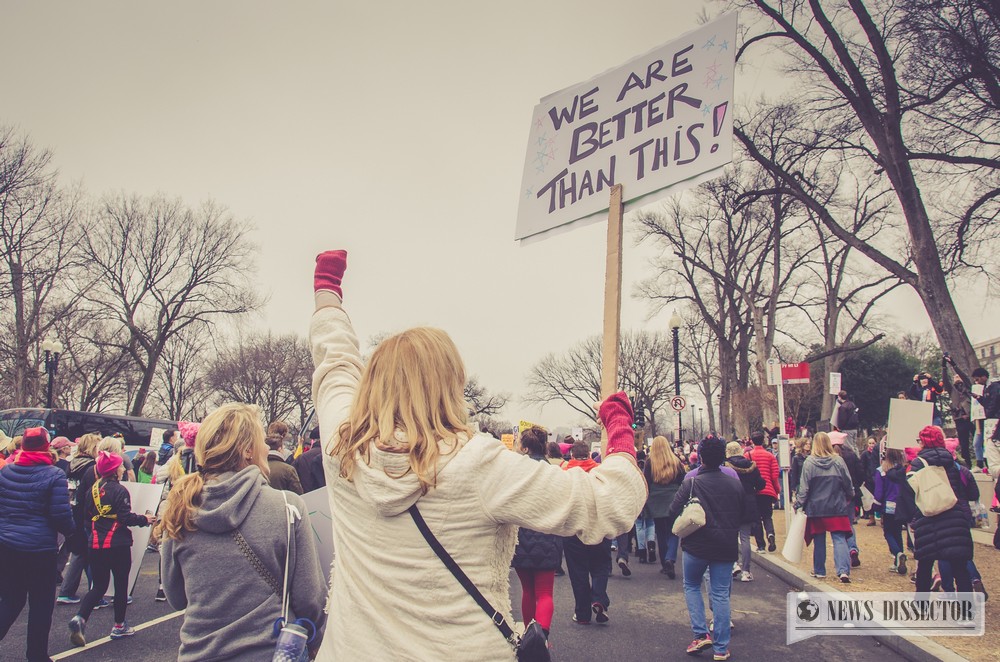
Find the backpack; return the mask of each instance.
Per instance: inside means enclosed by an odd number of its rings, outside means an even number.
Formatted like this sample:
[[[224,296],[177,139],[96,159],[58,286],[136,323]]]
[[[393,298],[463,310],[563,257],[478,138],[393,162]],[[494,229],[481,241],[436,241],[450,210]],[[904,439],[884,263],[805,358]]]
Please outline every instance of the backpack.
[[[947,511],[956,505],[958,500],[952,488],[945,467],[926,465],[923,468],[912,472],[907,475],[907,481],[914,493],[916,505],[924,517],[932,517]]]

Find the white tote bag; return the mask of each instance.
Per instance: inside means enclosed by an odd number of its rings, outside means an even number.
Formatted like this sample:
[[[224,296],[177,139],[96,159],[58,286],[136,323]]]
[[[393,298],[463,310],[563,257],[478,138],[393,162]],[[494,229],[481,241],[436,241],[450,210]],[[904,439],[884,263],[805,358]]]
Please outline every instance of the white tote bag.
[[[867,487],[861,484],[860,490],[862,505],[864,510],[867,511],[871,510],[875,502],[874,495],[869,491]]]
[[[797,563],[800,561],[805,544],[804,534],[806,529],[807,517],[804,511],[799,510],[795,512],[792,518],[782,550],[782,556],[790,562]]]
[[[924,517],[932,517],[949,510],[956,504],[958,500],[953,490],[944,467],[925,465],[924,467],[912,472],[907,475],[907,481],[914,491],[916,505]]]

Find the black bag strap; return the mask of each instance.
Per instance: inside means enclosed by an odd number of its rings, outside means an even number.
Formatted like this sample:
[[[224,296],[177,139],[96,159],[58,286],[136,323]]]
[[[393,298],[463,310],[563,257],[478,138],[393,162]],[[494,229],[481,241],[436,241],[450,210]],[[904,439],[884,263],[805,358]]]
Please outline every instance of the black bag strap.
[[[429,545],[448,569],[480,607],[491,619],[494,624],[510,645],[516,649],[519,642],[519,638],[506,621],[503,615],[488,601],[436,538],[427,525],[415,503],[408,510],[409,514]]]

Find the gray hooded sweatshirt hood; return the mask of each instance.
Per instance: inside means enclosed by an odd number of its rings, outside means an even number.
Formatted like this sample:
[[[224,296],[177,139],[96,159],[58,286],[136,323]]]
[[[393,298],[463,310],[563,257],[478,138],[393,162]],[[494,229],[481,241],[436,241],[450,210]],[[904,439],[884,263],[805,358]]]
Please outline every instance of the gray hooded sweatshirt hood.
[[[287,583],[291,604],[290,620],[306,617],[318,626],[321,637],[325,617],[323,611],[327,587],[315,548],[315,540],[302,497],[270,488],[257,466],[251,466],[235,473],[222,474],[208,482],[202,490],[202,503],[194,518],[195,530],[178,539],[165,538],[160,552],[163,588],[172,607],[186,610],[180,633],[179,661],[242,660],[270,659],[274,650],[273,623],[280,616],[286,554],[288,559]],[[289,536],[286,502],[302,516],[292,524]],[[233,534],[238,530],[244,541],[239,543]],[[275,592],[270,583],[276,583],[279,590]]]

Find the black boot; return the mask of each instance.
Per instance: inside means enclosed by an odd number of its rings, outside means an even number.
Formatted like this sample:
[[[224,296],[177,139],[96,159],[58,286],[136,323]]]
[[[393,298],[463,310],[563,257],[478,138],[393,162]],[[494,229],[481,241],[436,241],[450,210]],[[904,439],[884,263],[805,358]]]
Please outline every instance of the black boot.
[[[647,541],[646,549],[648,561],[650,563],[655,563],[657,558],[656,553],[656,546],[654,541]]]
[[[646,550],[642,549],[637,551],[636,555],[640,564],[647,564],[648,562]]]

